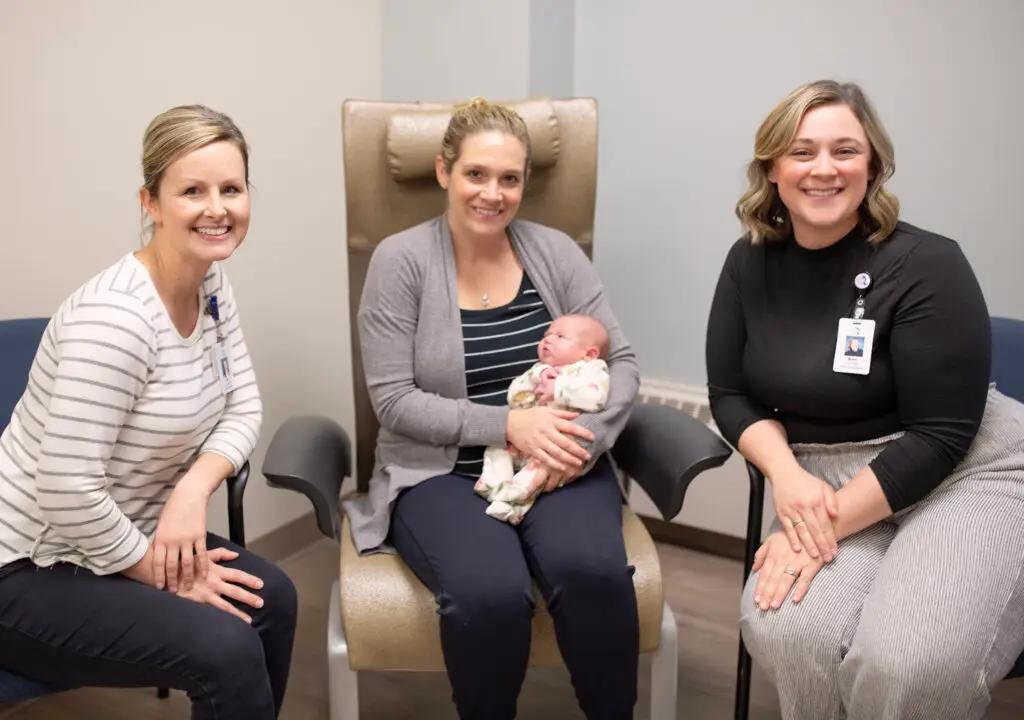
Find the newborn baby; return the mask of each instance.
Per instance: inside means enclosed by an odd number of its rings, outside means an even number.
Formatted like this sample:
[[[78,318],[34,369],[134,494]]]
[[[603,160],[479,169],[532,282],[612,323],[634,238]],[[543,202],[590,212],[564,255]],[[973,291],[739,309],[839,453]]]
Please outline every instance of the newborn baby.
[[[523,409],[541,405],[581,412],[594,412],[603,409],[607,401],[609,386],[609,375],[606,361],[609,342],[607,330],[597,319],[583,315],[564,315],[552,322],[538,346],[538,362],[511,383],[508,393],[508,403],[512,409]],[[490,502],[486,512],[493,517],[517,525],[532,505],[544,483],[536,481],[538,472],[545,468],[532,458],[525,457],[513,447],[487,447],[484,457],[482,474],[475,485],[475,491]],[[593,464],[593,459],[579,473],[584,474]]]

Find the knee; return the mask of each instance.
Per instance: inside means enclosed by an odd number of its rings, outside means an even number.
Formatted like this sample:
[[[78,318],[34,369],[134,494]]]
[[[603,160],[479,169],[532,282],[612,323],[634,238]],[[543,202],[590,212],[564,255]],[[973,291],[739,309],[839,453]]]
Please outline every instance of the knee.
[[[275,628],[294,630],[297,622],[298,608],[298,600],[296,587],[288,575],[275,565],[269,565],[260,578],[265,582],[263,587],[258,594],[263,599],[267,623],[272,623]]]
[[[483,629],[505,631],[511,633],[519,632],[524,626],[529,632],[529,626],[535,607],[532,586],[528,576],[524,578],[503,578],[491,576],[469,578],[458,586],[445,588],[438,596],[439,612],[442,618],[459,627],[471,632]]]
[[[853,699],[864,692],[895,698],[944,696],[951,704],[958,704],[955,699],[973,695],[981,688],[985,688],[984,671],[976,652],[951,637],[942,642],[928,642],[899,637],[898,632],[885,642],[860,642],[855,638],[850,651],[840,667],[841,681]]]
[[[752,656],[774,676],[774,668],[784,663],[791,663],[794,657],[800,657],[826,666],[838,662],[843,653],[844,615],[838,608],[818,608],[808,603],[797,605],[787,600],[779,609],[762,611],[753,601],[753,589],[756,579],[756,574],[743,593],[740,611],[740,632],[745,646]]]
[[[247,685],[253,678],[266,676],[266,666],[263,646],[258,633],[245,622],[235,617],[226,615],[223,620],[206,624],[200,629],[193,643],[193,665],[203,686],[221,689],[237,685]]]
[[[566,604],[576,608],[585,605],[597,609],[603,607],[609,613],[621,612],[623,606],[635,608],[636,598],[633,580],[634,568],[608,556],[590,555],[564,558],[559,562],[544,569],[545,576],[551,586],[549,604],[553,613]]]

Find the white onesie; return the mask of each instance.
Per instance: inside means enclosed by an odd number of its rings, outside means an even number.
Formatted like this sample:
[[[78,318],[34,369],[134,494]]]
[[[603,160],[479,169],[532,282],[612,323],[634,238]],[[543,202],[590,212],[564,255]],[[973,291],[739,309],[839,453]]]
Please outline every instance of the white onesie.
[[[511,453],[506,447],[490,447],[485,450],[482,473],[475,485],[475,491],[490,502],[486,511],[489,516],[517,525],[532,505],[538,492],[529,492],[538,467],[534,459]],[[595,412],[603,409],[607,401],[610,382],[606,361],[600,359],[579,361],[562,367],[554,383],[553,400],[547,405],[560,409],[584,412]],[[552,366],[542,363],[537,363],[513,381],[508,392],[508,403],[512,409],[527,409],[537,405],[536,389],[542,382],[542,373]],[[580,472],[585,473],[594,463],[593,459]]]

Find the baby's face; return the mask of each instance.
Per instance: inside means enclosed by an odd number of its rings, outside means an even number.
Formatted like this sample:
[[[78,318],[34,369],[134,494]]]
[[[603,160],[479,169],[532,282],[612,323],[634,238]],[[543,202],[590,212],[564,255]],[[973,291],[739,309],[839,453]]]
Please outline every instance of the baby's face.
[[[553,366],[563,366],[586,359],[589,349],[597,350],[596,345],[589,336],[588,328],[579,318],[563,317],[557,319],[550,325],[538,347],[538,357],[540,362]]]

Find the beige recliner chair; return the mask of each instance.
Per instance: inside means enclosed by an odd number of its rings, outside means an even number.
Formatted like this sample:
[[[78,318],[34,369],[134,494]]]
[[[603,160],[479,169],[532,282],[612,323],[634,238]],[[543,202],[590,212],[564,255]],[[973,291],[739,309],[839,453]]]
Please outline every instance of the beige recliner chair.
[[[351,448],[346,433],[333,421],[320,417],[294,417],[282,425],[274,435],[262,470],[271,486],[299,491],[311,499],[320,530],[341,544],[339,578],[331,590],[328,638],[331,720],[358,719],[357,672],[364,670],[444,671],[435,599],[396,555],[359,556],[351,540],[348,523],[338,507],[342,481],[351,474]],[[378,424],[364,382],[356,317],[368,263],[376,245],[387,236],[443,213],[446,198],[434,177],[434,162],[451,110],[447,104],[346,101],[343,107],[343,128],[350,308],[356,420],[357,492],[366,491],[372,469]],[[557,100],[536,99],[512,103],[527,122],[533,146],[533,173],[518,216],[561,229],[592,254],[596,176],[597,134],[596,103],[587,99]],[[701,470],[722,464],[732,451],[706,427],[682,412],[665,406],[638,405],[611,455],[624,475],[639,482],[667,519],[679,513],[687,485]],[[676,720],[677,649],[675,616],[664,600],[657,551],[642,522],[624,505],[623,530],[629,562],[634,565],[640,620],[640,651],[652,654],[651,717],[657,720]],[[551,619],[538,592],[530,661],[533,666],[561,663]]]

